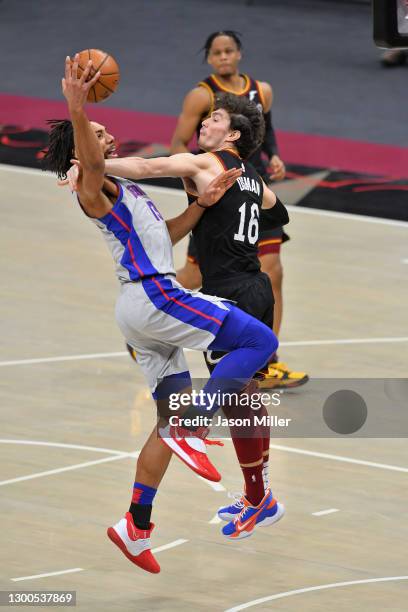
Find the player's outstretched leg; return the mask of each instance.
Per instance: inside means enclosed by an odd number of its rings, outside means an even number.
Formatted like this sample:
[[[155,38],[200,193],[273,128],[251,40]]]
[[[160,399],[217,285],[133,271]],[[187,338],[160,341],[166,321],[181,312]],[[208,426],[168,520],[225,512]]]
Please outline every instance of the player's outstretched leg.
[[[215,339],[209,348],[216,350],[228,351],[228,353],[215,368],[203,390],[203,398],[220,397],[224,394],[229,393],[240,392],[257,370],[263,366],[277,347],[278,343],[277,338],[267,326],[232,305],[230,312],[224,321]],[[208,480],[218,481],[221,477],[209,460],[206,452],[204,440],[207,434],[212,417],[221,405],[213,402],[210,407],[204,398],[204,403],[197,405],[190,405],[181,417],[172,417],[169,422],[159,428],[159,434],[166,445],[187,465],[194,471]]]

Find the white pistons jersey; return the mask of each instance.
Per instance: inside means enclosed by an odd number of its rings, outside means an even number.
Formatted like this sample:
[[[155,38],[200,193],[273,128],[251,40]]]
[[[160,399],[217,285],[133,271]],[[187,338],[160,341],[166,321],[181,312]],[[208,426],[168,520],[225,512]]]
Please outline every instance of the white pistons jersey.
[[[119,188],[119,195],[110,212],[102,218],[92,219],[101,230],[112,254],[116,267],[116,274],[121,283],[132,281],[138,281],[159,274],[175,274],[171,241],[165,221],[153,203],[139,185],[130,180],[112,177]]]

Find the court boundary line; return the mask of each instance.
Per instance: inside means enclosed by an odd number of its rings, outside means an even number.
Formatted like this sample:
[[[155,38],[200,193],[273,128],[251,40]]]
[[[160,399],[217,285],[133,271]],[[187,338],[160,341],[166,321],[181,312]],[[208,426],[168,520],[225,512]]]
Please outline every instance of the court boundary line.
[[[159,546],[151,550],[151,552],[156,554],[165,550],[167,550],[186,543],[190,540],[181,538],[171,542],[170,543]]]
[[[114,461],[126,458],[137,458],[141,451],[137,451],[134,453],[124,453],[120,455],[115,455],[92,461],[84,462],[72,465],[36,473],[11,479],[0,481],[0,487],[25,481],[53,475],[84,468],[100,464]]]
[[[225,612],[239,612],[239,610],[244,610],[268,601],[273,601],[277,599],[282,599],[285,597],[291,597],[294,595],[299,595],[302,593],[309,593],[313,591],[322,591],[328,589],[334,589],[346,586],[351,586],[359,584],[371,584],[377,582],[390,582],[400,580],[408,580],[408,576],[388,576],[384,578],[367,578],[363,580],[348,580],[344,582],[332,582],[328,584],[322,584],[312,587],[307,587],[303,589],[296,589],[293,591],[286,591],[282,593],[276,593],[276,595],[269,595],[266,597],[261,597],[258,599],[253,599],[244,604],[239,605],[232,608],[228,608]]]
[[[270,449],[279,450],[286,452],[290,452],[297,454],[336,461],[380,469],[405,473],[408,473],[408,468],[364,460],[355,459],[346,456],[329,454],[316,451],[311,451],[294,447],[290,447],[282,445],[272,444],[271,442]]]
[[[408,222],[364,215],[355,215],[351,213],[344,213],[315,208],[303,207],[289,205],[287,208],[290,212],[298,212],[306,214],[325,216],[327,217],[361,221],[370,223],[387,225],[397,227],[408,228]],[[39,169],[31,168],[9,164],[0,164],[0,170],[4,170],[16,173],[20,172],[34,176],[44,176],[56,179],[55,175],[47,171],[43,171]],[[172,188],[156,186],[151,184],[141,183],[142,189],[145,185],[147,190],[156,190],[157,193],[165,195],[185,195],[184,190]]]
[[[0,481],[0,487],[7,485],[52,475],[59,473],[71,471],[121,459],[128,458],[138,458],[141,451],[139,450],[129,452],[102,448],[63,443],[27,440],[7,439],[0,439],[0,444],[11,444],[37,446],[44,446],[79,450],[83,450],[101,453],[106,453],[112,455],[98,460],[90,461],[36,473],[33,474]],[[225,487],[219,483],[213,482],[205,479],[194,473],[193,474],[196,478],[202,481],[216,492],[226,492]]]
[[[336,508],[329,508],[331,509],[323,510],[311,513],[313,516],[317,516],[318,517],[327,515],[339,512],[340,510]]]
[[[208,522],[208,524],[218,524],[222,523],[222,519],[219,517],[217,511],[214,516]]]
[[[30,580],[34,579],[60,575],[82,571],[84,571],[84,568],[73,568],[71,569],[63,570],[59,571],[40,574],[20,577],[10,579],[11,581],[16,582],[26,580]]]
[[[263,603],[296,595],[315,591],[324,590],[346,586],[384,582],[408,580],[408,576],[395,576],[391,577],[377,578],[332,583],[288,591],[269,596],[253,600],[240,605],[229,608],[224,612],[237,612]]]
[[[124,357],[130,354],[126,351],[110,352],[83,354],[62,356],[38,358],[15,360],[0,361],[0,367],[6,367],[18,365],[33,365],[43,363],[52,363],[81,360],[101,359],[106,358]],[[347,345],[358,344],[373,344],[396,343],[403,343],[408,342],[408,336],[403,336],[399,337],[370,338],[350,339],[316,340],[292,341],[280,342],[280,347],[313,346]],[[201,352],[186,348],[184,350],[188,352]]]
[[[402,336],[400,337],[367,338],[324,340],[316,340],[294,341],[289,341],[280,343],[280,346],[284,347],[301,346],[321,346],[336,345],[369,344],[376,343],[374,344],[408,342],[408,336]]]
[[[44,441],[40,441],[17,439],[0,439],[0,444],[15,444],[35,446],[45,446],[63,448],[78,450],[85,450],[93,452],[101,453],[105,453],[115,455],[122,455],[128,451],[123,451],[117,450],[98,447],[86,446],[74,444],[54,442]]]
[[[128,351],[120,351],[122,352],[95,353],[63,356],[18,360],[0,361],[0,366],[3,367],[17,365],[32,365],[40,363],[49,363],[82,360],[86,360],[106,358],[129,356]]]
[[[85,571],[85,568],[73,568],[71,569],[63,570],[59,571],[46,573],[35,575],[26,576],[14,578],[10,578],[11,581],[16,582],[25,580],[29,580],[47,577],[60,575],[82,571]],[[151,552],[157,554],[161,552],[189,542],[189,539],[179,539],[157,547],[151,550]]]

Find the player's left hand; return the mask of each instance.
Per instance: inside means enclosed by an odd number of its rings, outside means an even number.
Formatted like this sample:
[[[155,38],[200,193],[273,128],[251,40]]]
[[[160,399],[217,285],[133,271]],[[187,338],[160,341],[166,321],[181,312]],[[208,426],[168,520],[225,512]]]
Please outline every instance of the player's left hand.
[[[73,192],[78,190],[78,184],[82,177],[82,168],[79,160],[71,159],[72,166],[70,168],[67,172],[67,178],[57,181],[58,186],[64,186],[69,185],[71,191]]]
[[[270,180],[275,181],[279,181],[284,179],[286,171],[285,165],[278,155],[274,155],[270,160],[270,164],[268,170],[272,171],[269,176]]]
[[[70,110],[73,111],[81,110],[86,102],[89,90],[91,89],[98,79],[100,75],[99,70],[89,81],[88,79],[92,65],[92,60],[89,60],[87,65],[79,78],[78,73],[78,68],[79,54],[75,54],[73,62],[69,56],[66,57],[65,66],[65,76],[62,80],[62,90],[63,94],[67,100]]]
[[[242,174],[242,169],[233,168],[218,175],[210,182],[203,193],[199,195],[198,202],[202,207],[209,207],[215,204],[235,182]]]

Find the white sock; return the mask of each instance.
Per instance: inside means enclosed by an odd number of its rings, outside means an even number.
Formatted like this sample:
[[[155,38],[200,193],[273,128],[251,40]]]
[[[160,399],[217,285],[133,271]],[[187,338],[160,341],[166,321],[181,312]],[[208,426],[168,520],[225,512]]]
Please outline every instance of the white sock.
[[[264,461],[263,465],[262,474],[264,485],[264,489],[266,490],[270,488],[269,477],[269,465],[268,461]]]

